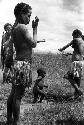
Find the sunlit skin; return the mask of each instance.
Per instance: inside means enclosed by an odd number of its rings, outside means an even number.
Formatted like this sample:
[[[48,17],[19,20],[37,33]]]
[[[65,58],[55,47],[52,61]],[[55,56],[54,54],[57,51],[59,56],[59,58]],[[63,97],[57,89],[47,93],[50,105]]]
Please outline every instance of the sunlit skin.
[[[60,52],[61,50],[61,52],[70,46],[74,49],[73,51],[72,58],[72,62],[73,62],[72,65],[74,66],[77,64],[74,65],[75,62],[73,61],[78,61],[75,63],[78,63],[80,66],[80,61],[84,62],[83,61],[84,59],[84,41],[82,37],[82,32],[81,34],[76,32],[77,33],[73,34],[73,40],[62,48],[59,49]],[[68,72],[72,72],[70,73],[65,74],[64,78],[68,79],[72,86],[73,86],[75,90],[75,95],[78,96],[76,95],[80,95],[83,93],[81,92],[79,86],[80,88],[81,76],[77,77],[78,76],[74,76],[73,72],[72,74],[73,71],[72,70]],[[75,70],[79,73],[77,69]],[[75,69],[75,67],[72,68]],[[80,69],[81,71],[81,66]],[[82,62],[82,66],[83,64]],[[71,70],[71,67],[70,68]]]
[[[82,61],[84,57],[84,42],[81,36],[80,35],[77,39],[76,36],[73,36],[73,40],[62,48],[59,49],[59,51],[63,51],[64,50],[70,46],[75,50],[73,50],[72,61]]]
[[[12,28],[12,26],[8,25],[5,30],[7,33],[10,33]]]
[[[14,83],[12,87],[11,93],[14,93],[9,95],[10,95],[7,101],[7,121],[8,123],[11,123],[11,120],[12,120],[12,116],[14,120],[13,120],[13,123],[16,125],[17,125],[18,122],[19,121],[19,114],[20,114],[20,104],[21,104],[21,100],[23,96],[25,91],[25,89],[26,87],[29,87],[32,82],[32,74],[31,74],[31,63],[33,62],[31,60],[32,60],[32,49],[36,47],[37,44],[37,26],[35,26],[34,38],[31,37],[31,35],[29,33],[28,27],[26,25],[29,24],[30,21],[30,18],[32,13],[31,7],[28,7],[28,8],[24,9],[26,7],[29,6],[26,4],[24,3],[17,4],[17,7],[15,8],[16,9],[16,11],[14,11],[15,13],[14,14],[15,14],[16,19],[15,19],[15,23],[13,27],[13,30],[12,30],[13,43],[14,43],[14,46],[16,51],[16,58],[15,58],[16,59],[16,62],[15,62],[13,67],[15,70],[13,70],[14,71],[13,74],[17,74],[17,75],[15,75],[16,76],[16,78],[14,77],[16,86],[14,86]],[[19,14],[17,14],[18,13],[18,9],[17,8],[22,7],[23,6],[22,10],[20,10]],[[19,64],[22,64],[22,66],[18,68],[17,64],[19,63]],[[18,82],[18,87],[16,87]],[[28,69],[27,69],[27,66],[28,66]],[[15,67],[17,68],[15,69]],[[22,71],[20,72],[20,70]],[[19,73],[17,74],[17,72]],[[24,84],[26,84],[25,86]],[[12,105],[14,106],[12,107]],[[27,10],[27,9],[29,9]],[[23,65],[23,64],[25,64]],[[28,65],[26,66],[26,65]],[[18,77],[20,77],[18,78]],[[18,80],[18,79],[20,79]],[[19,65],[20,66],[20,65]],[[25,68],[24,68],[25,67]],[[23,69],[23,70],[22,69]],[[31,82],[31,83],[30,83]],[[16,91],[15,91],[16,90]],[[11,108],[10,108],[11,107]],[[14,110],[13,109],[14,109]]]

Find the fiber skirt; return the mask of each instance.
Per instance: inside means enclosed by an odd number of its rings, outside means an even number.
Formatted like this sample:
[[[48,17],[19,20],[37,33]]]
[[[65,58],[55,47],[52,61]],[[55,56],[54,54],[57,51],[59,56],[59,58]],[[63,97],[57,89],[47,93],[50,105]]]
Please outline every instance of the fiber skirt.
[[[29,84],[30,78],[31,68],[31,64],[27,61],[19,61],[15,60],[13,65],[11,66],[10,71],[9,71],[7,76],[10,78],[10,82],[14,85],[24,85],[26,88],[26,86],[30,86],[30,82]]]

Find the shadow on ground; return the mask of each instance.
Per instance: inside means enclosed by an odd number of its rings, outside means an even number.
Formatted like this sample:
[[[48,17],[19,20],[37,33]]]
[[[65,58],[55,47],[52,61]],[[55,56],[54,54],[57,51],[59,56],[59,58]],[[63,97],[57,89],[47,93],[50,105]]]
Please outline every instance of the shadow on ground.
[[[75,120],[71,119],[67,119],[69,120],[58,120],[56,121],[56,125],[84,125],[84,120],[80,121]]]
[[[84,120],[80,121],[72,120],[73,119],[69,119],[67,120],[57,120],[55,124],[58,125],[84,125]],[[0,125],[8,125],[4,122],[0,122]]]
[[[83,95],[82,95],[78,97],[75,97],[75,99],[73,94],[67,95],[56,95],[49,93],[47,96],[46,100],[51,101],[62,102],[67,101],[68,103],[68,101],[72,102],[76,100],[78,101],[82,101],[83,97]]]

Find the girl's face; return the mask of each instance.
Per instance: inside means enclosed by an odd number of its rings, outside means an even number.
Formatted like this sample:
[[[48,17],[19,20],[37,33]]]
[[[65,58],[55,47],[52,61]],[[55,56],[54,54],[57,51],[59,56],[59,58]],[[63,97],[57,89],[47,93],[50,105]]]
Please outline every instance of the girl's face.
[[[32,12],[33,11],[29,10],[29,13],[26,14],[22,14],[22,18],[24,22],[25,25],[29,24],[30,20],[30,19]]]
[[[8,25],[6,29],[6,32],[10,33],[12,29],[12,26]]]

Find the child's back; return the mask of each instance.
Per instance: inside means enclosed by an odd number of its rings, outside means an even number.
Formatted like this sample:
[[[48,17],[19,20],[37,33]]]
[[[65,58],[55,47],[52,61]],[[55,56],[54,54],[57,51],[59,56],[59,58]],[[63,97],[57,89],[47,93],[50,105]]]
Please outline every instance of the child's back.
[[[34,98],[33,102],[35,103],[37,100],[39,95],[40,97],[41,95],[40,102],[41,102],[45,96],[45,94],[43,90],[44,87],[48,87],[44,84],[44,80],[46,72],[44,70],[40,69],[37,70],[38,76],[35,82],[33,89]]]

